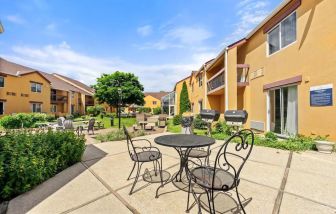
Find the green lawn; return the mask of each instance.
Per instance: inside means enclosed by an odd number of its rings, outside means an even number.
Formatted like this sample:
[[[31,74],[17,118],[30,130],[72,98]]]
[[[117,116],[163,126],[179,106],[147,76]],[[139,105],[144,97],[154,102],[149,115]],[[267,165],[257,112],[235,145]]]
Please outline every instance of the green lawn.
[[[125,125],[126,127],[130,127],[134,124],[136,123],[136,118],[121,118],[121,126]],[[99,115],[98,117],[97,115],[96,120],[97,121],[103,121],[105,129],[106,128],[111,128],[110,118],[108,117],[104,117],[102,120]],[[118,123],[119,119],[118,118],[114,118],[114,124],[113,128],[118,128]]]

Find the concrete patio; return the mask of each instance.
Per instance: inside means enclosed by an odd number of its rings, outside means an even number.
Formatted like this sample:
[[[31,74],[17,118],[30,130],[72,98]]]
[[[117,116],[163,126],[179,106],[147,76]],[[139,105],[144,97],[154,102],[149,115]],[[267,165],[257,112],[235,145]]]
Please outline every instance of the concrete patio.
[[[65,170],[37,187],[31,191],[17,197],[9,202],[7,214],[24,213],[139,213],[185,213],[187,200],[187,193],[178,189],[170,183],[160,190],[160,197],[156,200],[155,192],[159,184],[155,183],[148,183],[142,180],[135,187],[136,191],[132,196],[128,195],[133,180],[127,181],[126,179],[132,167],[132,163],[129,157],[125,141],[88,144],[82,161]],[[242,180],[239,187],[239,191],[246,200],[246,213],[319,213],[336,213],[336,154],[329,155],[310,151],[301,153],[293,153],[286,151],[255,146],[253,151],[241,174]],[[160,134],[144,136],[163,152],[163,169],[171,174],[177,171],[179,160],[177,153],[174,149],[156,145],[152,140]],[[233,203],[229,196],[219,195],[216,200],[217,208],[222,212],[232,208]],[[214,159],[217,149],[224,141],[218,141],[213,146],[213,151],[210,159]],[[197,205],[189,213],[197,213]],[[151,168],[152,164],[145,164],[143,168]]]

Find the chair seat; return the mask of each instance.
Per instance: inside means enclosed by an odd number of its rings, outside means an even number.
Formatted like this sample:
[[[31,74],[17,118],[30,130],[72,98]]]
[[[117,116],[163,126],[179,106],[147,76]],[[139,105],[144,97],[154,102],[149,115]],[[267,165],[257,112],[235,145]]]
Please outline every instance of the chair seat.
[[[228,190],[234,187],[234,175],[222,169],[216,169],[215,175],[214,184],[212,185],[214,174],[214,168],[212,167],[197,167],[191,170],[191,174],[195,183],[196,183],[202,187],[207,189],[222,190]]]
[[[131,157],[133,161],[140,162],[147,162],[156,160],[161,158],[161,153],[160,153],[157,151],[142,151],[144,152],[139,152],[135,154],[131,154],[133,155]]]
[[[188,156],[188,157],[195,158],[204,158],[208,156],[209,155],[207,150],[193,149],[192,148]],[[186,151],[185,150],[181,152],[183,153],[184,155]]]

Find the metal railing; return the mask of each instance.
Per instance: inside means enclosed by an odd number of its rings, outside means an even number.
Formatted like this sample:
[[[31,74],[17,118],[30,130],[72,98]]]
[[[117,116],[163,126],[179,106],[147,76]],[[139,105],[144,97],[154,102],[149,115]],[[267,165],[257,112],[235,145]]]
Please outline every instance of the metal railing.
[[[67,100],[67,96],[64,96],[52,94],[51,97],[51,102],[56,103],[66,103],[68,99]]]
[[[216,89],[217,88],[218,88],[224,85],[225,81],[225,79],[224,72],[223,72],[214,78],[208,81],[207,86],[207,90],[208,92]]]

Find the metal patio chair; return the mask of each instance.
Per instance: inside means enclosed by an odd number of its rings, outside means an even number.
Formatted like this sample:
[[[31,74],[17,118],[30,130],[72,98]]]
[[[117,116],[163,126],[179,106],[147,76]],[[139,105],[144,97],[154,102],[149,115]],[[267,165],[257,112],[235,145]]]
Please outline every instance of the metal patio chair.
[[[189,205],[190,193],[192,193],[198,205],[199,213],[201,212],[200,194],[198,198],[193,190],[192,185],[197,184],[200,188],[204,190],[207,196],[209,209],[210,213],[216,213],[214,199],[215,197],[214,192],[226,192],[235,189],[239,205],[236,210],[241,209],[246,214],[239,195],[238,188],[240,181],[240,173],[243,167],[250,155],[254,144],[254,133],[248,129],[244,129],[232,135],[219,149],[213,166],[207,165],[200,165],[188,159],[187,175],[189,179],[189,189],[187,207],[187,212],[190,210]],[[234,149],[228,150],[228,146],[230,142],[234,142]],[[190,164],[193,167],[190,169]]]
[[[199,160],[202,166],[203,163],[202,160],[204,157],[204,164],[207,164],[209,161],[209,157],[211,152],[210,147],[211,146],[209,146],[205,148],[203,147],[199,148],[195,148],[191,149],[189,153],[188,158],[195,158]],[[192,127],[193,119],[194,118],[189,117],[186,117],[182,118],[182,127],[186,128],[182,132],[182,134],[194,134]],[[181,151],[184,153],[185,153],[185,151]]]
[[[86,126],[87,130],[87,133],[90,134],[90,130],[94,136],[95,133],[94,132],[95,118],[91,118],[88,123],[87,128]]]
[[[156,177],[159,170],[160,181],[161,179],[161,185],[163,185],[162,174],[162,154],[158,148],[152,146],[150,141],[146,139],[132,139],[130,136],[128,131],[124,125],[123,127],[124,133],[126,137],[128,150],[131,159],[134,163],[131,171],[127,179],[128,180],[129,180],[134,170],[136,165],[137,165],[137,171],[136,176],[129,194],[130,196],[133,192],[133,190],[138,180],[140,174],[141,168],[143,164],[149,162],[153,162],[153,163],[155,175]],[[140,141],[148,143],[148,146],[144,147],[137,146],[133,143]]]

